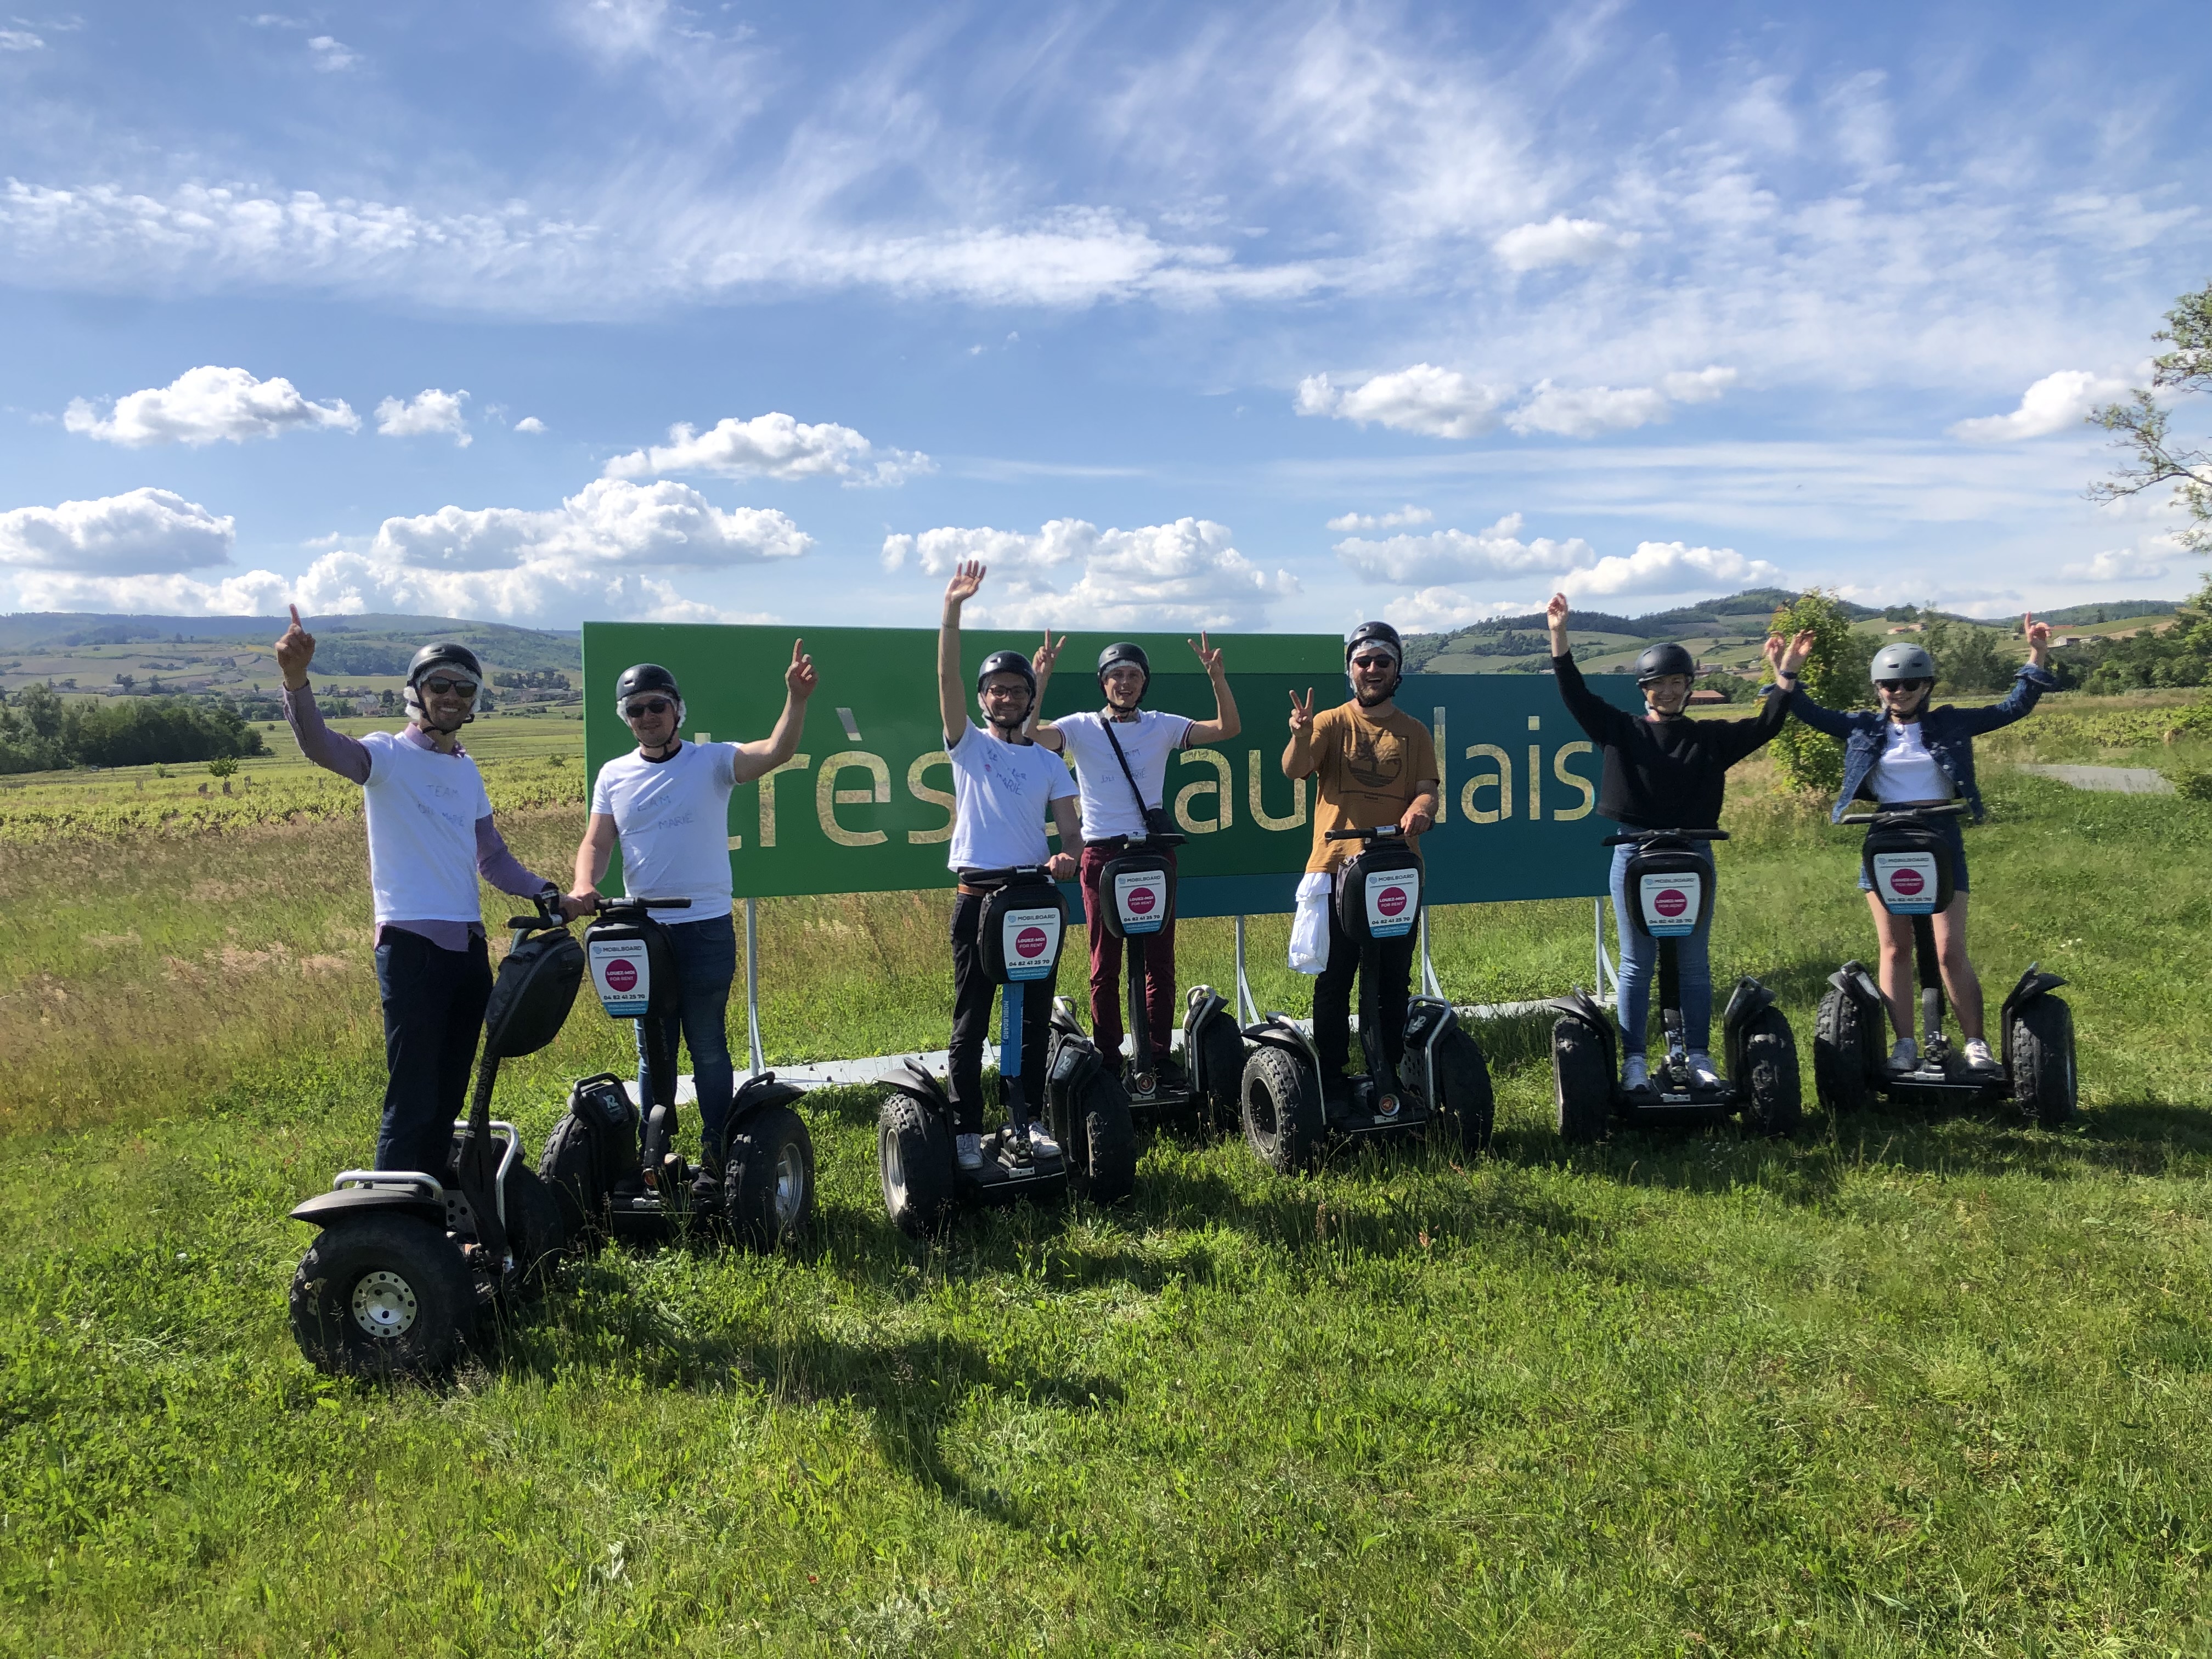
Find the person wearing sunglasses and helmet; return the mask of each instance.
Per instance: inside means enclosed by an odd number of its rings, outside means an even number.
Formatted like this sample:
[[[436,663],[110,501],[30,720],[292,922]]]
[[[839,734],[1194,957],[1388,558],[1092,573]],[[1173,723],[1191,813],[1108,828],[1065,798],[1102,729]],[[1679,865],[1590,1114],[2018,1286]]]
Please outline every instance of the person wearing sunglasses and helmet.
[[[685,705],[675,675],[659,663],[634,664],[617,678],[616,708],[636,740],[636,748],[604,765],[594,780],[590,817],[574,861],[572,896],[587,908],[619,843],[627,892],[690,902],[657,916],[665,931],[682,994],[680,1009],[665,1022],[666,1051],[674,1057],[679,1032],[691,1055],[702,1134],[702,1168],[694,1185],[694,1204],[712,1208],[720,1199],[724,1139],[736,1076],[726,1027],[727,1006],[737,966],[727,805],[735,785],[757,779],[788,761],[796,750],[817,675],[799,638],[783,674],[787,694],[781,713],[769,738],[748,743],[682,739]],[[646,1054],[646,1021],[636,1021],[641,1111],[655,1105]]]
[[[483,672],[473,652],[456,642],[431,643],[416,653],[407,672],[404,696],[410,723],[402,732],[372,732],[359,739],[333,732],[325,722],[307,681],[315,640],[303,627],[295,605],[287,629],[276,643],[285,716],[306,759],[363,787],[375,929],[374,957],[385,1028],[387,1076],[374,1167],[443,1175],[453,1124],[464,1111],[467,1085],[492,984],[477,878],[513,896],[557,899],[562,915],[572,919],[582,908],[519,864],[496,829],[481,775],[459,741],[459,728],[473,720]]]
[[[1591,692],[1572,658],[1568,635],[1569,601],[1555,593],[1547,610],[1553,672],[1567,710],[1601,751],[1602,770],[1596,812],[1632,830],[1711,830],[1718,828],[1729,769],[1769,742],[1788,718],[1787,692],[1770,692],[1755,718],[1727,720],[1691,720],[1685,713],[1698,666],[1689,650],[1670,641],[1647,647],[1638,657],[1634,672],[1647,708],[1643,717],[1634,715]],[[1626,879],[1634,846],[1614,848],[1608,884],[1615,914],[1619,956],[1617,1021],[1622,1041],[1622,1086],[1633,1091],[1649,1086],[1647,1051],[1650,999],[1657,942],[1632,926]],[[1677,943],[1684,1037],[1692,1078],[1700,1087],[1717,1087],[1721,1080],[1709,1051],[1712,998],[1708,919]],[[1784,655],[1779,639],[1771,639],[1765,652],[1785,688],[1804,658]]]
[[[1107,707],[1045,722],[1032,714],[1030,729],[1038,744],[1066,756],[1077,772],[1083,840],[1079,871],[1090,945],[1090,1003],[1094,1042],[1109,1069],[1120,1066],[1123,1025],[1118,991],[1124,942],[1108,927],[1100,872],[1156,822],[1164,824],[1165,775],[1170,754],[1182,748],[1211,745],[1236,737],[1242,726],[1218,649],[1203,634],[1189,644],[1211,682],[1217,709],[1213,720],[1203,721],[1140,707],[1150,682],[1148,655],[1133,641],[1110,643],[1097,659],[1097,678]],[[1184,1079],[1169,1047],[1176,1026],[1173,914],[1147,944],[1146,1020],[1155,1053],[1149,1057],[1152,1073],[1164,1087],[1179,1087]],[[1065,637],[1055,644],[1048,629],[1034,660],[1039,708]],[[1147,848],[1166,860],[1172,880],[1176,854],[1172,845]],[[1133,1056],[1132,1073],[1144,1073],[1147,1056]]]
[[[1989,707],[1928,706],[1938,670],[1930,654],[1919,643],[1888,643],[1875,653],[1869,671],[1881,706],[1877,711],[1834,711],[1820,706],[1801,687],[1793,686],[1790,706],[1799,720],[1844,743],[1844,778],[1831,817],[1839,821],[1856,798],[1869,795],[1883,807],[1937,804],[1963,797],[1977,823],[1985,815],[1973,770],[1972,738],[2022,720],[2058,682],[2048,668],[2050,628],[2030,615],[2022,617],[2028,653],[2006,698]],[[1951,844],[1955,896],[1948,908],[1933,919],[1943,987],[1959,1019],[1966,1059],[1976,1069],[1996,1069],[1998,1064],[1986,1041],[1982,988],[1966,950],[1967,867],[1960,818],[1947,815],[1930,823]],[[1914,962],[1911,919],[1890,915],[1862,870],[1861,879],[1881,940],[1880,981],[1898,1036],[1892,1053],[1892,1068],[1910,1071],[1919,1062],[1914,1029]],[[1802,662],[1816,637],[1807,630],[1792,643],[1792,656]]]
[[[1066,848],[1079,846],[1081,836],[1074,782],[1061,758],[1034,740],[1027,728],[1037,698],[1037,678],[1028,657],[1017,651],[993,652],[980,665],[974,692],[983,724],[970,720],[961,665],[961,608],[981,587],[988,568],[979,561],[958,564],[945,592],[938,648],[939,693],[946,750],[953,773],[955,803],[948,863],[960,878],[951,922],[955,1001],[946,1088],[955,1116],[955,1160],[965,1172],[983,1168],[981,1063],[997,987],[986,972],[979,927],[988,887],[970,879],[975,872],[1042,866],[1055,882],[1076,873],[1076,860],[1066,852],[1051,853],[1044,825],[1048,811]],[[1042,1103],[1054,975],[1030,988],[1022,1006],[1023,1079],[1027,1100]],[[1030,1134],[1039,1151],[1057,1151],[1038,1119],[1032,1119]]]
[[[1290,738],[1279,762],[1283,775],[1295,783],[1310,775],[1316,780],[1313,839],[1299,897],[1304,903],[1361,848],[1358,842],[1325,840],[1327,831],[1399,825],[1411,849],[1435,821],[1442,777],[1430,727],[1396,708],[1394,699],[1402,678],[1403,647],[1397,631],[1386,622],[1367,622],[1353,629],[1345,649],[1351,700],[1316,714],[1310,688],[1303,701],[1291,692]],[[1315,983],[1311,1027],[1326,1095],[1332,1103],[1341,1100],[1350,1041],[1350,1009],[1362,951],[1343,930],[1334,902],[1326,902],[1328,957]],[[1379,1001],[1384,1044],[1395,1066],[1401,1059],[1417,935],[1410,933],[1381,944]]]

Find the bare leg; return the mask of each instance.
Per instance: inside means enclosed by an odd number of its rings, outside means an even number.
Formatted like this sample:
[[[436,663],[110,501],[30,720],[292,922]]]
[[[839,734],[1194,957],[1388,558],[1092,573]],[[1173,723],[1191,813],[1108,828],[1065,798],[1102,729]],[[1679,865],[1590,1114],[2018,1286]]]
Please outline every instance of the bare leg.
[[[1984,1036],[1984,1006],[1982,988],[1966,951],[1967,893],[1958,893],[1949,908],[1933,920],[1944,989],[1959,1021],[1963,1040],[1971,1041]]]
[[[1892,915],[1882,904],[1878,895],[1870,891],[1866,895],[1881,944],[1878,978],[1898,1037],[1916,1037],[1916,1000],[1914,950],[1911,919]]]

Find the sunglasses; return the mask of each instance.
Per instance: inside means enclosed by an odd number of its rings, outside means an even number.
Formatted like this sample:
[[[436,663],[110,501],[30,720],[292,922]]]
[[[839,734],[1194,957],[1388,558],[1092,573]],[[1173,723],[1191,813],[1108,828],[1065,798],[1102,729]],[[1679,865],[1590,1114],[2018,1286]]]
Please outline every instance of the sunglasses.
[[[1885,693],[1894,694],[1927,689],[1933,682],[1923,678],[1902,680],[1883,680],[1876,682],[1878,690]]]
[[[474,697],[479,689],[476,683],[442,677],[431,677],[422,682],[423,688],[434,695],[442,696],[457,694],[467,697]]]
[[[655,717],[668,712],[675,706],[672,702],[664,698],[655,698],[630,703],[625,709],[626,718],[634,720],[649,717]]]

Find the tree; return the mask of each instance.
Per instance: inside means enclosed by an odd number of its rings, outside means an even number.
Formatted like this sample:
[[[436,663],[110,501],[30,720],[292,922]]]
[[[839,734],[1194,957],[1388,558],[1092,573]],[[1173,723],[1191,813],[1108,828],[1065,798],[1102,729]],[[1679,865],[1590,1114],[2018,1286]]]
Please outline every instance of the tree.
[[[2154,359],[2151,386],[2132,390],[2130,402],[2108,404],[2087,418],[2114,434],[2112,443],[2127,456],[2112,477],[2091,484],[2087,493],[2095,501],[2117,501],[2171,483],[2174,501],[2187,512],[2191,523],[2177,534],[2181,544],[2193,552],[2212,552],[2212,451],[2186,447],[2172,435],[2170,408],[2159,400],[2161,392],[2171,397],[2212,392],[2212,281],[2202,289],[2181,296],[2152,338],[2172,348]]]
[[[1816,635],[1811,656],[1801,670],[1799,685],[1824,706],[1838,708],[1864,706],[1869,692],[1869,669],[1874,641],[1854,633],[1838,596],[1815,589],[1775,610],[1769,628],[1789,639],[1808,629]],[[1794,720],[1785,724],[1771,745],[1785,783],[1796,788],[1832,793],[1841,788],[1844,755],[1839,742]],[[1762,672],[1762,683],[1771,682],[1771,668]]]
[[[1997,631],[1969,623],[1950,623],[1931,620],[1925,626],[1922,641],[1937,663],[1938,693],[1977,693],[1999,690],[2009,684],[2019,665],[1999,649]]]

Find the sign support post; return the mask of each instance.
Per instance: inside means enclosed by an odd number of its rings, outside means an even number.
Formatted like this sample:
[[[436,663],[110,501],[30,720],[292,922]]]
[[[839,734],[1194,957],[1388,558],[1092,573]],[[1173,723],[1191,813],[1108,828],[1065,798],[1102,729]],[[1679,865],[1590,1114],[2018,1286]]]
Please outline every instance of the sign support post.
[[[1237,1016],[1240,1027],[1254,1024],[1259,1022],[1259,1012],[1247,978],[1246,957],[1246,917],[1241,913],[1235,917],[1235,965]]]
[[[759,1006],[759,956],[757,933],[757,898],[748,896],[744,900],[746,955],[746,990],[748,1012],[750,1077],[758,1077],[764,1071]]]

